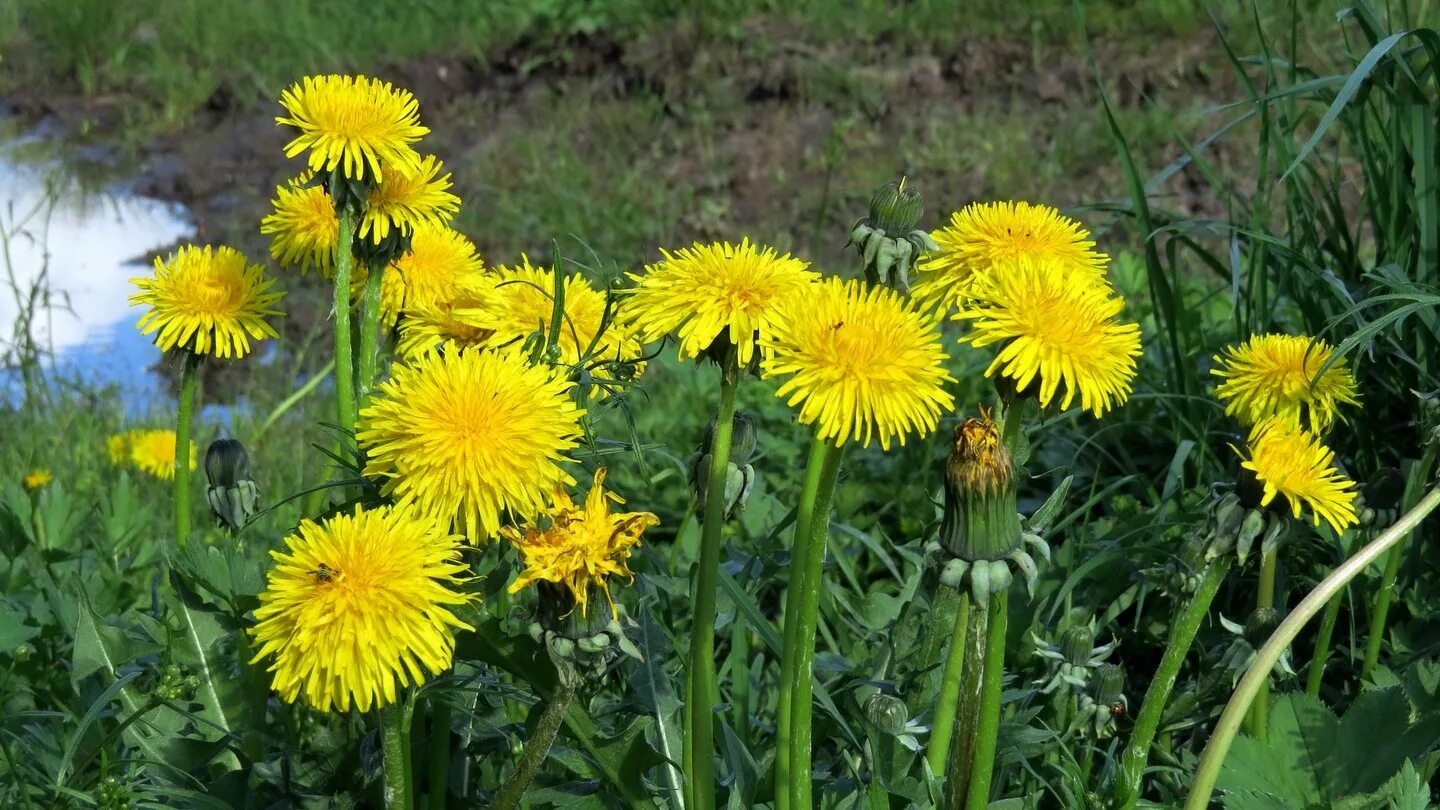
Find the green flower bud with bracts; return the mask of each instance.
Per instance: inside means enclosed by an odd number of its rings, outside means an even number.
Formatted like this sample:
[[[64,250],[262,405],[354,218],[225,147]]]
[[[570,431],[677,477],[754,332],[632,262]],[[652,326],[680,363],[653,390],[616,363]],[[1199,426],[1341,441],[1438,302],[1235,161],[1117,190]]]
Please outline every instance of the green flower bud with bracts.
[[[1252,664],[1259,648],[1265,644],[1283,620],[1284,614],[1273,607],[1257,607],[1242,625],[1229,620],[1222,615],[1220,621],[1223,627],[1235,637],[1221,656],[1220,662],[1221,668],[1232,672],[1232,687]],[[1278,677],[1292,677],[1296,675],[1290,662],[1289,650],[1285,649],[1271,672]]]
[[[920,256],[939,248],[929,234],[917,227],[923,211],[923,202],[920,195],[903,179],[888,183],[873,193],[868,214],[853,226],[846,247],[855,247],[862,260],[867,281],[872,285],[884,285],[903,293],[909,290],[911,273]]]
[[[1206,508],[1206,518],[1198,534],[1206,546],[1205,557],[1207,561],[1232,552],[1236,554],[1238,563],[1243,564],[1258,540],[1263,553],[1274,552],[1288,528],[1288,519],[1284,514],[1259,506],[1257,499],[1248,505],[1240,495],[1232,492],[1215,497]]]
[[[237,439],[216,439],[207,450],[204,465],[209,485],[206,492],[207,501],[219,523],[232,531],[237,531],[258,512],[258,490],[253,480],[248,452]]]
[[[643,662],[643,654],[630,638],[626,627],[633,625],[620,604],[615,604],[612,611],[594,610],[582,613],[572,592],[564,586],[546,581],[536,581],[537,595],[536,609],[528,630],[531,637],[543,645],[562,680],[572,684],[601,679],[624,657]],[[599,588],[592,588],[590,602],[606,598]]]
[[[903,733],[909,720],[908,709],[903,700],[896,696],[882,692],[877,692],[866,701],[864,708],[867,719],[874,728],[887,735],[897,736]]]
[[[1081,689],[1085,687],[1094,671],[1101,666],[1116,647],[1116,642],[1095,646],[1095,632],[1092,624],[1068,628],[1061,635],[1058,646],[1050,644],[1032,633],[1032,639],[1036,645],[1035,654],[1048,660],[1052,666],[1047,678],[1035,682],[1043,684],[1041,693],[1049,694],[1063,687]]]
[[[1099,739],[1114,735],[1117,718],[1128,712],[1128,701],[1124,694],[1124,674],[1121,668],[1112,664],[1103,664],[1095,668],[1085,690],[1079,697],[1075,726]]]
[[[731,453],[727,473],[725,492],[727,517],[736,508],[743,509],[756,480],[756,474],[749,462],[757,447],[757,435],[753,418],[741,411],[736,411],[733,419]],[[697,500],[697,512],[704,513],[709,484],[716,419],[712,418],[707,424],[702,444],[690,457],[688,461],[690,483]]]

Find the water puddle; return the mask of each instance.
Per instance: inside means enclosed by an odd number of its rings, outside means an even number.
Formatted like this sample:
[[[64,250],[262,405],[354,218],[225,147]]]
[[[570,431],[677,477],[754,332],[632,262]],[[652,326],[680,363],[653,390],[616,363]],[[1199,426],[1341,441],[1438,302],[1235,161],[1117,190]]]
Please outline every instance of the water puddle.
[[[3,387],[13,395],[21,382],[13,367],[27,325],[47,377],[58,382],[77,382],[88,388],[115,386],[128,411],[144,411],[162,395],[158,380],[149,372],[161,353],[133,327],[143,310],[129,307],[130,278],[152,272],[144,257],[191,235],[193,229],[182,206],[113,191],[88,192],[51,166],[25,166],[0,147],[0,354],[6,362]]]

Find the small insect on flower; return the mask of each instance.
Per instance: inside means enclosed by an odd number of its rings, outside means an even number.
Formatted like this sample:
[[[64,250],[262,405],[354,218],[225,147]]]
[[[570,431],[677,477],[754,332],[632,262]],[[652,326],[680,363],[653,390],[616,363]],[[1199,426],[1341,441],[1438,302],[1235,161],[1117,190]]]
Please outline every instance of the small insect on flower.
[[[338,573],[332,569],[325,563],[321,563],[311,573],[317,581],[324,582],[330,582],[337,578]]]

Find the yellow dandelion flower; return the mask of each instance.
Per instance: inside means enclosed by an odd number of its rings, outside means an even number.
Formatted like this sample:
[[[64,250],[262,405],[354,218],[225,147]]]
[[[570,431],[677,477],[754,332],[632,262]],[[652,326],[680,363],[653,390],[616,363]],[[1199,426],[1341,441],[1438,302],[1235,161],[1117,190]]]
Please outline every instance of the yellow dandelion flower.
[[[778,304],[761,339],[765,355],[761,365],[764,377],[790,375],[775,393],[793,406],[800,403],[799,422],[817,425],[817,436],[838,446],[853,440],[868,446],[874,436],[887,451],[893,437],[903,445],[909,432],[922,436],[934,430],[941,413],[951,410],[954,401],[943,385],[954,380],[944,366],[947,359],[935,321],[892,290],[867,287],[857,280],[845,281],[832,277]]]
[[[1243,460],[1242,467],[1253,472],[1264,488],[1261,505],[1268,506],[1277,496],[1283,496],[1295,518],[1301,518],[1302,504],[1310,509],[1314,524],[1318,526],[1322,518],[1338,533],[1358,523],[1354,502],[1356,497],[1355,485],[1334,467],[1334,453],[1315,435],[1278,417],[1272,417],[1256,425],[1249,438],[1249,459],[1237,449]]]
[[[458,294],[462,283],[483,272],[484,265],[473,243],[461,233],[441,224],[427,223],[416,225],[409,251],[391,263],[384,273],[381,282],[381,322],[392,327],[407,308],[418,310],[441,305],[454,299]],[[357,265],[351,292],[358,306],[368,273],[363,267]]]
[[[365,475],[381,479],[384,494],[403,504],[414,504],[423,514],[452,524],[477,543],[495,535],[501,524],[500,510],[508,510],[520,519],[533,518],[556,487],[574,483],[561,464],[570,460],[563,454],[576,446],[582,412],[569,395],[572,384],[550,368],[530,366],[519,346],[497,351],[466,351],[422,356],[409,364],[394,366],[391,378],[379,386],[370,405],[361,412],[357,439],[367,455]]]
[[[1299,426],[1303,421],[1313,431],[1324,432],[1340,417],[1341,404],[1357,405],[1359,401],[1355,381],[1342,358],[1316,380],[1315,375],[1332,356],[1334,350],[1324,342],[1300,335],[1260,334],[1237,346],[1230,346],[1214,358],[1217,367],[1210,372],[1224,380],[1216,389],[1216,396],[1225,403],[1227,415],[1234,415],[1247,426],[1276,415],[1289,425]]]
[[[276,188],[276,198],[272,200],[273,212],[262,219],[260,233],[272,236],[270,255],[283,267],[298,268],[302,275],[313,268],[325,278],[334,275],[334,254],[338,241],[339,221],[333,202],[325,189],[319,186],[305,186],[292,181]]]
[[[107,453],[112,466],[122,466],[129,463],[131,438],[135,431],[127,431],[112,435],[107,438]]]
[[[1057,264],[1069,274],[1086,282],[1103,280],[1108,257],[1096,251],[1089,234],[1080,223],[1061,214],[1054,208],[1022,202],[972,203],[951,216],[949,224],[931,233],[940,249],[927,254],[918,265],[912,295],[926,306],[946,311],[963,305],[977,274],[1015,258],[1028,258]]]
[[[402,234],[410,234],[421,224],[442,226],[450,221],[459,209],[460,198],[447,190],[453,186],[450,173],[438,176],[444,166],[434,155],[424,157],[416,172],[408,176],[393,173],[371,191],[359,225],[359,236],[380,243],[394,230]]]
[[[455,317],[455,310],[479,306],[480,302],[474,291],[481,283],[491,284],[487,275],[477,274],[473,281],[462,282],[453,300],[434,305],[407,308],[398,325],[399,336],[396,345],[395,354],[403,361],[409,361],[445,346],[447,351],[489,346],[493,334],[489,329],[478,328]]]
[[[671,253],[662,249],[665,261],[647,267],[643,275],[629,274],[638,285],[625,305],[626,319],[637,327],[639,339],[649,342],[672,332],[678,332],[680,358],[694,357],[707,349],[716,339],[725,336],[737,347],[739,365],[746,366],[753,358],[757,333],[762,337],[772,323],[775,304],[819,278],[803,260],[779,254],[772,248],[755,246],[745,238],[738,247],[729,243],[699,244]]]
[[[207,247],[183,246],[167,260],[155,259],[155,277],[130,279],[140,291],[129,298],[130,305],[147,305],[151,308],[141,316],[137,325],[144,335],[155,333],[154,344],[166,352],[177,347],[193,353],[221,357],[242,357],[250,351],[250,341],[279,336],[264,317],[282,314],[272,307],[285,293],[270,290],[275,280],[266,276],[260,266],[249,264],[244,255],[230,247]]]
[[[25,489],[32,492],[41,488],[49,484],[53,481],[53,474],[48,469],[36,469],[25,475],[22,482]]]
[[[313,171],[331,171],[339,167],[347,178],[364,180],[367,170],[376,182],[383,181],[382,167],[402,175],[411,175],[420,170],[420,159],[412,145],[430,131],[419,123],[418,103],[411,93],[382,81],[361,76],[324,75],[306,77],[283,92],[280,102],[289,115],[276,118],[276,124],[294,126],[300,133],[285,146],[285,157],[293,157],[308,150],[308,167]]]
[[[994,343],[1003,344],[985,373],[988,378],[997,372],[1013,381],[1018,392],[1035,391],[1042,408],[1061,395],[1061,409],[1068,409],[1078,393],[1082,407],[1098,417],[1127,400],[1136,372],[1136,358],[1141,354],[1139,325],[1116,321],[1124,303],[1104,285],[1078,283],[1063,265],[1027,259],[1007,261],[978,278],[972,291],[974,298],[953,318],[971,321],[971,331],[960,339],[979,348]],[[1038,390],[1030,388],[1038,379]]]
[[[173,480],[176,451],[176,438],[174,430],[162,429],[153,430],[136,430],[131,432],[128,438],[129,454],[129,464],[150,475],[163,480]],[[196,447],[193,442],[190,447],[189,469],[193,471],[197,467]]]
[[[511,594],[537,582],[549,582],[568,588],[582,616],[587,615],[589,597],[593,588],[604,593],[614,615],[614,602],[608,584],[608,577],[617,576],[634,579],[626,562],[645,529],[660,524],[657,516],[649,512],[610,513],[610,503],[624,504],[620,496],[604,491],[605,468],[597,471],[583,509],[578,509],[563,489],[557,490],[549,515],[549,528],[542,528],[534,522],[524,528],[504,527],[500,533],[519,549],[526,567],[509,587]]]
[[[451,667],[454,644],[453,629],[473,630],[450,610],[472,600],[455,589],[468,580],[458,540],[435,523],[398,507],[383,506],[367,510],[357,506],[352,514],[338,514],[319,524],[307,519],[286,540],[286,550],[270,552],[275,561],[255,613],[257,624],[249,632],[258,649],[251,664],[272,656],[273,689],[288,703],[300,697],[319,711],[380,708],[396,701],[397,689],[439,674]]]
[[[475,305],[454,308],[454,316],[472,326],[492,331],[491,345],[499,346],[523,342],[533,334],[548,334],[554,310],[555,275],[553,269],[533,267],[523,254],[519,267],[499,266],[487,274],[483,289],[476,289]],[[559,362],[571,367],[585,360],[634,362],[642,355],[642,346],[629,325],[618,323],[612,301],[609,324],[600,332],[607,315],[607,296],[582,275],[571,273],[564,278],[564,314],[558,334]],[[601,365],[592,372],[601,379],[612,379]]]

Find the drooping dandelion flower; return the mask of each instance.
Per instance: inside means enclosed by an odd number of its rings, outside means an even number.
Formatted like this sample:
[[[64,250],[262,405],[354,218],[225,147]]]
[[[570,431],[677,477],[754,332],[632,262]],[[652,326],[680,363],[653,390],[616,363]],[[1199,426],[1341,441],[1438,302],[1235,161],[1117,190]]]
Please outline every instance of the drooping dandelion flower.
[[[765,353],[761,368],[765,378],[788,375],[775,394],[792,406],[799,405],[799,422],[816,425],[817,437],[839,446],[854,440],[867,446],[875,437],[887,451],[893,438],[904,444],[907,434],[925,435],[934,430],[941,414],[953,408],[953,400],[943,385],[954,380],[944,367],[946,356],[935,321],[894,292],[832,277],[780,303],[761,338]]]
[[[35,491],[53,482],[53,474],[47,469],[35,469],[23,477],[22,482],[24,488],[28,491]]]
[[[1314,524],[1318,526],[1322,518],[1338,533],[1358,522],[1355,506],[1355,484],[1334,467],[1334,453],[1315,435],[1278,417],[1272,417],[1256,425],[1249,438],[1249,455],[1236,451],[1243,458],[1242,467],[1254,472],[1263,487],[1261,506],[1267,506],[1278,496],[1284,497],[1294,518],[1301,518],[1302,505],[1311,511]]]
[[[1022,202],[972,203],[952,215],[949,224],[931,233],[940,249],[927,254],[918,267],[912,295],[928,307],[935,307],[945,312],[962,305],[977,275],[999,264],[1018,258],[1027,258],[1056,265],[1079,282],[1099,281],[1104,278],[1108,257],[1096,251],[1089,234],[1080,223],[1061,214],[1054,208]]]
[[[699,355],[723,336],[736,346],[739,366],[747,366],[753,357],[757,334],[762,337],[773,322],[774,307],[783,299],[819,278],[803,260],[776,253],[773,248],[755,246],[746,238],[737,246],[729,243],[699,244],[673,252],[661,250],[666,260],[646,268],[644,274],[629,274],[638,285],[625,305],[627,320],[635,325],[640,339],[648,342],[675,331],[679,338],[679,354],[682,359]]]
[[[131,282],[141,291],[129,297],[129,304],[150,306],[137,322],[142,334],[155,333],[154,344],[164,351],[179,348],[197,354],[241,358],[250,351],[251,340],[277,337],[276,331],[264,318],[282,314],[272,307],[285,293],[271,290],[275,279],[266,276],[260,266],[249,264],[243,254],[227,246],[207,247],[183,246],[167,260],[155,259],[153,278],[131,278]]]
[[[425,222],[417,225],[413,234],[409,251],[391,263],[384,273],[381,282],[381,322],[392,327],[405,309],[420,309],[442,305],[459,294],[461,284],[484,271],[484,265],[471,239],[445,225]],[[364,288],[367,273],[363,267],[357,266],[351,293],[358,298]]]
[[[556,487],[574,483],[561,464],[570,460],[564,454],[578,443],[580,410],[570,398],[571,383],[550,368],[529,365],[520,347],[491,351],[470,350],[422,356],[408,364],[394,366],[391,378],[379,386],[370,405],[360,413],[357,441],[367,454],[366,475],[382,480],[382,491],[400,503],[414,506],[423,514],[454,525],[475,543],[493,536],[502,524],[501,510],[508,510],[519,519],[529,519],[541,510]]]
[[[454,644],[453,629],[473,629],[455,616],[451,609],[472,599],[455,589],[467,580],[459,539],[440,526],[399,507],[383,506],[367,510],[357,506],[352,514],[338,514],[319,524],[307,519],[286,540],[286,550],[270,552],[275,561],[255,613],[258,623],[249,632],[258,650],[251,663],[272,657],[273,690],[290,703],[301,697],[319,711],[380,708],[396,701],[397,689],[446,671],[451,665]]]
[[[260,232],[272,237],[270,254],[282,267],[298,269],[303,274],[313,268],[321,275],[328,278],[334,274],[334,255],[339,235],[339,220],[332,200],[324,188],[319,186],[306,186],[293,182],[276,188],[276,198],[272,202],[273,212],[262,220]]]
[[[542,528],[539,521],[521,528],[504,527],[500,533],[519,549],[526,566],[509,588],[511,594],[540,581],[555,583],[569,590],[582,616],[587,615],[589,597],[593,588],[603,592],[614,611],[608,579],[613,576],[633,578],[627,564],[631,551],[647,528],[659,524],[659,518],[649,512],[611,513],[610,503],[624,504],[620,496],[604,491],[605,468],[599,468],[583,509],[577,507],[563,488],[556,491],[554,502],[548,513],[548,528]]]
[[[1012,381],[1018,392],[1034,391],[1043,408],[1059,396],[1061,409],[1069,408],[1078,393],[1082,407],[1098,417],[1127,399],[1136,373],[1136,358],[1141,353],[1139,326],[1116,321],[1124,302],[1099,283],[1080,283],[1060,264],[1029,259],[1008,260],[979,277],[971,291],[972,298],[954,318],[971,322],[971,331],[960,339],[977,347],[1001,344],[995,359],[986,370],[987,378],[998,372]]]
[[[476,272],[457,284],[457,291],[450,300],[437,304],[408,307],[399,321],[395,353],[404,362],[444,347],[448,350],[489,347],[494,333],[487,329],[479,328],[457,318],[456,311],[481,306],[480,297],[495,283],[488,273]]]
[[[1316,375],[1333,354],[1333,349],[1325,343],[1303,335],[1259,334],[1236,346],[1230,346],[1214,358],[1217,365],[1210,373],[1223,379],[1215,394],[1226,406],[1226,414],[1235,416],[1245,425],[1253,425],[1271,416],[1278,417],[1287,424],[1299,426],[1304,422],[1312,431],[1325,432],[1340,416],[1340,406],[1359,404],[1356,385],[1344,359],[1339,360],[1316,379]]]
[[[440,177],[443,165],[434,155],[424,157],[413,174],[391,173],[370,192],[358,229],[359,236],[380,244],[393,230],[403,234],[412,233],[422,224],[440,227],[448,223],[459,209],[460,198],[447,190],[453,186],[449,172]]]
[[[173,480],[176,457],[176,433],[172,430],[162,429],[132,431],[128,437],[129,463],[137,469],[162,480]],[[190,448],[189,469],[194,470],[197,465],[196,449],[193,443]]]
[[[495,267],[488,273],[484,291],[476,294],[474,305],[454,308],[455,317],[475,327],[492,332],[491,344],[496,346],[523,343],[531,336],[548,336],[554,312],[555,274],[554,269],[533,267],[523,254],[520,265]],[[573,273],[565,276],[563,292],[564,311],[557,337],[560,365],[573,366],[585,360],[596,361],[595,375],[603,379],[611,378],[601,361],[632,363],[642,354],[642,346],[629,325],[618,322],[616,307],[612,304],[607,325],[607,295],[592,285],[583,275]]]
[[[420,158],[412,145],[430,131],[419,123],[418,102],[409,91],[393,87],[390,83],[361,76],[324,75],[306,77],[283,92],[280,102],[289,116],[276,118],[276,124],[294,126],[300,133],[284,147],[286,156],[293,157],[308,150],[308,166],[312,171],[325,172],[340,168],[346,177],[362,181],[368,173],[375,182],[383,181],[392,170],[401,175],[415,174],[420,168]]]

